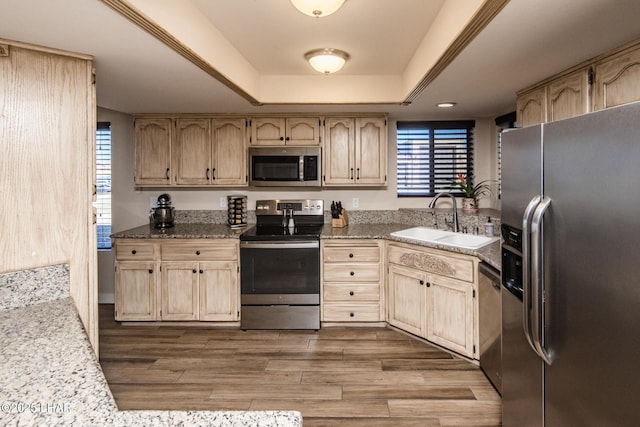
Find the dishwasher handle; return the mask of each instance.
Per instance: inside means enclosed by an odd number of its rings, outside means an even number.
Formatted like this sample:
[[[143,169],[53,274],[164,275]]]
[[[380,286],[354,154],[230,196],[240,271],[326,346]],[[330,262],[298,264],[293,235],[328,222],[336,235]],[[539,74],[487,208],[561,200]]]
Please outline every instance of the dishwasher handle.
[[[495,289],[500,290],[500,272],[489,264],[485,262],[478,263],[478,270],[479,274],[486,276],[490,280],[491,284]]]

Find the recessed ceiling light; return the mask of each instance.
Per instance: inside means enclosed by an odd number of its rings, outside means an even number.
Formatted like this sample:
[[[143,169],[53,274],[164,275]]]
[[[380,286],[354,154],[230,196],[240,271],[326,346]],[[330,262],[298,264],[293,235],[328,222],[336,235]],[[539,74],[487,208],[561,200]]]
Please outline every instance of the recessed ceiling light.
[[[450,108],[455,106],[457,104],[454,102],[444,102],[436,104],[437,107],[442,108]]]

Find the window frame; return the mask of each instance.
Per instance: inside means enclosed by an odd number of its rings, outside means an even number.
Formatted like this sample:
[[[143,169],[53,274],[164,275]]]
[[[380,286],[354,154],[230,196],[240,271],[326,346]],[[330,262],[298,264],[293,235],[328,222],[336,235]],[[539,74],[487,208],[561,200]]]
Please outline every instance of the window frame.
[[[96,209],[96,245],[98,251],[108,251],[112,249],[112,243],[109,237],[112,229],[112,205],[111,201],[112,187],[112,138],[111,123],[99,121],[96,126],[96,167],[96,201],[95,205]],[[105,206],[101,201],[100,195],[104,195],[109,194],[109,205]],[[102,142],[107,140],[108,152],[101,152]],[[103,133],[108,130],[108,138],[104,138]],[[101,173],[101,170],[109,173]],[[108,187],[108,191],[103,190]],[[105,220],[108,222],[106,225]]]
[[[397,181],[396,197],[434,197],[439,193],[449,191],[455,195],[463,195],[462,190],[451,189],[451,183],[459,172],[474,177],[474,140],[475,120],[453,120],[451,121],[398,121],[396,125],[397,132],[396,137],[397,145],[396,149],[397,161],[396,177]],[[446,150],[462,149],[462,153],[449,154],[447,160],[438,161],[438,155],[447,157]],[[402,183],[411,180],[413,175],[418,182],[422,179],[422,183],[414,184],[413,188]],[[422,152],[412,155],[415,157],[404,160],[408,150]],[[416,131],[418,137],[414,139],[409,138],[410,131]],[[463,140],[452,145],[451,142]],[[463,133],[465,138],[459,138]],[[410,173],[406,169],[413,169]]]

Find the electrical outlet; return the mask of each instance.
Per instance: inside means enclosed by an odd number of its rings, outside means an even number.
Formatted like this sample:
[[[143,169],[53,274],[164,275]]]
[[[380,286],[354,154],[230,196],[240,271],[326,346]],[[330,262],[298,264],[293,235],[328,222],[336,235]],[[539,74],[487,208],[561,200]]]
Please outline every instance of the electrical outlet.
[[[227,208],[227,198],[224,196],[220,196],[219,199],[219,206],[222,208]]]
[[[353,198],[352,201],[352,207],[354,208],[358,208],[359,206],[359,198]]]

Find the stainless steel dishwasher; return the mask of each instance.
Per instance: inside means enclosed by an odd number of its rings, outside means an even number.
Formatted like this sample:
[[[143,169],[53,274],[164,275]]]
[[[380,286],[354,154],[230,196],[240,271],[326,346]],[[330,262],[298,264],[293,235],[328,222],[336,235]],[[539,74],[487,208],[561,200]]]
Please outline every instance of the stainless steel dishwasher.
[[[480,366],[496,389],[501,394],[502,378],[501,319],[501,293],[500,273],[494,268],[485,262],[479,263],[479,324],[480,356]]]

